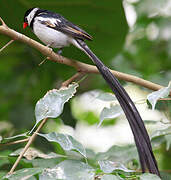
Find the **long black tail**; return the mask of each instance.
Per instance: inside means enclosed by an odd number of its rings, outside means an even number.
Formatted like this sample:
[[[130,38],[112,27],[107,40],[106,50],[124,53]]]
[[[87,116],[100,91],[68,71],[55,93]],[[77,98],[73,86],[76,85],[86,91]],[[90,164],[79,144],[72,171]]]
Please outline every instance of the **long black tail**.
[[[148,169],[150,173],[156,174],[156,175],[160,176],[156,160],[152,151],[152,148],[149,136],[148,135],[147,131],[139,113],[134,104],[125,90],[116,78],[110,71],[98,58],[89,48],[83,40],[77,39],[77,43],[81,46],[82,50],[90,57],[95,64],[99,71],[102,75],[105,80],[111,88],[119,102],[127,118],[133,133],[134,137],[134,138],[138,152],[141,166],[143,174],[147,169]]]

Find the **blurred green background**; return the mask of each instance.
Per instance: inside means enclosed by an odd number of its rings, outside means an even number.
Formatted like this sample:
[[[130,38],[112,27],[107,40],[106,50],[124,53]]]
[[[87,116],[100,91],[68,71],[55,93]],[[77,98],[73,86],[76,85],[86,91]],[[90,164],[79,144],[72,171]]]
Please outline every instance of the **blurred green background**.
[[[169,0],[146,0],[142,1],[138,0],[106,0],[35,0],[0,0],[0,15],[5,22],[9,27],[30,37],[39,41],[29,28],[25,30],[22,29],[23,17],[26,10],[32,7],[38,7],[56,12],[61,14],[69,20],[78,25],[93,36],[93,41],[87,43],[99,58],[112,69],[135,75],[159,84],[166,86],[171,78],[171,20],[171,4]],[[0,135],[6,137],[19,133],[28,131],[33,126],[35,121],[34,116],[34,108],[37,101],[49,90],[53,88],[60,87],[60,84],[75,73],[75,69],[59,64],[48,61],[40,66],[38,65],[45,57],[31,47],[19,42],[14,42],[0,53]],[[110,91],[102,78],[98,75],[89,75],[80,85],[78,92],[80,94],[89,90],[98,89],[102,89],[106,91]],[[87,63],[91,64],[89,58],[80,51],[74,47],[68,47],[63,50],[62,55],[71,58]],[[76,123],[76,119],[72,115],[71,108],[71,104],[65,104],[64,114],[60,117],[64,122],[74,127]],[[165,165],[165,160],[170,156],[170,152],[165,150],[164,144],[158,154],[164,153],[163,168],[170,169],[168,160]],[[10,39],[0,33],[0,48],[4,46]],[[170,120],[169,102],[167,109],[169,113],[168,118]],[[88,115],[92,118],[94,116]]]
[[[55,87],[75,73],[75,69],[59,64],[55,64],[52,62],[47,62],[39,67],[38,65],[44,58],[39,52],[28,46],[19,42],[15,42],[9,47],[0,53],[0,57],[1,61],[0,72],[1,81],[0,86],[1,96],[0,94],[1,104],[0,119],[3,120],[7,119],[12,122],[15,127],[20,128],[27,128],[31,126],[33,121],[34,116],[33,112],[35,103],[50,89]],[[60,13],[69,20],[80,26],[93,36],[94,40],[91,42],[87,42],[88,44],[93,50],[105,63],[109,65],[112,58],[121,51],[128,31],[128,27],[125,16],[123,7],[121,1],[114,2],[111,0],[106,3],[106,1],[90,0],[81,1],[77,0],[69,1],[71,0],[57,1],[52,0],[48,1],[43,0],[37,1],[16,1],[8,0],[6,1],[1,1],[0,4],[1,11],[0,16],[3,18],[7,25],[15,30],[25,34],[34,39],[38,40],[36,36],[31,31],[29,28],[25,31],[22,29],[23,17],[26,10],[32,7],[38,7]],[[91,63],[91,61],[86,55],[76,48],[72,46],[63,50],[63,55],[67,57],[79,60],[84,62]],[[80,86],[84,92],[88,89],[99,88],[107,86],[99,76],[100,82],[95,84],[97,76],[90,76],[84,86]],[[0,34],[1,46],[5,45],[10,39]]]

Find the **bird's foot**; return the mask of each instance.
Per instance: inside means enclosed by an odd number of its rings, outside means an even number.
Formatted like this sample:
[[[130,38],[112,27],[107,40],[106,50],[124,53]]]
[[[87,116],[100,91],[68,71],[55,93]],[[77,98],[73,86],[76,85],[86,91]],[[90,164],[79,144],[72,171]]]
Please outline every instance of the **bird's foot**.
[[[53,52],[53,50],[50,46],[54,43],[52,43],[45,46],[48,47],[49,51]]]
[[[39,66],[43,64],[44,62],[45,64],[45,60],[46,61],[48,57],[45,57],[39,64]],[[45,46],[48,47],[49,51],[51,51],[52,54],[53,50],[54,49],[50,48],[51,44],[49,44]]]

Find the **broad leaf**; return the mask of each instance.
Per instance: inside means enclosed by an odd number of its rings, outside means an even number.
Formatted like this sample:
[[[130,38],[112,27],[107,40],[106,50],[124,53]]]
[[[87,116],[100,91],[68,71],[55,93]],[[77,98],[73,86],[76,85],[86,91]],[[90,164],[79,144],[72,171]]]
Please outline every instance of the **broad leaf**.
[[[24,180],[22,179],[26,180],[32,177],[32,176],[37,174],[43,171],[43,168],[25,168],[14,172],[13,174],[4,176],[3,179],[14,180]]]
[[[145,174],[140,175],[140,180],[162,180],[156,175],[148,173],[143,173]]]
[[[122,164],[126,164],[131,161],[133,160],[137,160],[138,158],[138,156],[136,148],[134,145],[118,146],[115,145],[111,147],[108,151],[104,152],[98,153],[96,159],[99,160],[109,160],[122,163]]]
[[[62,157],[62,155],[58,155],[58,154],[52,152],[48,154],[44,154],[44,153],[34,148],[30,147],[24,154],[23,156],[27,159],[30,160],[37,158],[49,159],[51,158]],[[15,152],[10,153],[10,156],[19,156],[20,154],[23,150],[23,148],[21,148],[14,151]]]
[[[167,135],[165,135],[166,143],[166,150],[168,151],[170,149],[171,143],[171,133]]]
[[[125,172],[135,172],[132,170],[127,169],[124,165],[119,162],[115,162],[107,160],[102,160],[98,161],[98,162],[100,166],[100,169],[105,173],[111,173],[115,170],[121,170]]]
[[[153,92],[147,96],[148,101],[149,101],[152,106],[153,111],[155,108],[156,103],[158,100],[158,99],[167,97],[169,94],[171,90],[171,83],[170,81],[168,87],[165,87],[157,91]]]
[[[171,143],[171,127],[168,127],[168,128],[160,130],[157,130],[154,132],[153,133],[151,136],[153,144],[156,146],[157,146],[165,142],[166,142],[166,150],[169,150]]]
[[[158,136],[162,136],[166,135],[171,134],[171,126],[169,126],[169,127],[161,130],[157,130],[154,132],[153,133],[151,136],[151,138],[154,138]]]
[[[122,108],[118,105],[114,105],[109,108],[106,108],[106,107],[101,111],[100,118],[100,122],[98,126],[99,127],[102,123],[104,119],[111,119],[116,118],[123,114],[123,112]]]
[[[42,119],[50,117],[52,118],[56,118],[57,117],[62,113],[64,105],[76,92],[76,87],[77,89],[78,85],[79,84],[75,83],[70,85],[69,86],[68,88],[64,88],[58,89],[60,90],[55,89],[48,91],[44,97],[37,102],[35,109],[36,123],[32,130],[31,130],[32,132],[35,127]]]
[[[66,134],[62,134],[54,132],[47,134],[39,134],[41,133],[37,134],[47,139],[48,141],[53,142],[59,143],[62,148],[66,151],[76,150],[77,151],[86,158],[86,152],[83,146],[71,136]]]
[[[97,99],[99,99],[103,101],[116,101],[117,100],[115,96],[114,95],[110,93],[106,93],[100,92],[98,96],[97,95]]]
[[[51,169],[45,169],[41,175],[39,177],[40,180],[56,180],[60,179],[65,180],[92,180],[95,174],[94,171],[94,169],[87,164],[79,161],[71,160],[66,160],[62,162],[58,164],[58,165]]]
[[[122,179],[114,175],[105,175],[103,176],[102,176],[101,180],[120,180]]]
[[[33,166],[34,167],[50,168],[53,168],[54,167],[61,162],[67,158],[63,156],[64,157],[58,157],[54,158],[46,159],[37,158],[30,161],[26,160],[24,161],[27,163],[31,163]]]

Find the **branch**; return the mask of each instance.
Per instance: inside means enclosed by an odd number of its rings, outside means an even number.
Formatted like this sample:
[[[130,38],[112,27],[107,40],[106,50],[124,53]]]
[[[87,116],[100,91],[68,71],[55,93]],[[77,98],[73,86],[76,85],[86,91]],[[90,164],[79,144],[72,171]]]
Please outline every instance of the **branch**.
[[[2,51],[13,42],[14,42],[14,40],[10,40],[9,42],[0,49],[0,53]]]
[[[0,21],[2,24],[2,26],[7,26],[1,17],[0,16]]]
[[[31,137],[30,136],[29,140],[26,145],[22,151],[13,165],[11,169],[8,174],[12,174],[20,161],[25,153],[28,149],[29,147],[32,143],[37,135],[37,134],[46,122],[48,119],[49,118],[45,118],[44,120],[43,118],[43,122],[42,120],[40,124],[38,127]]]
[[[72,76],[72,77],[67,80],[63,82],[61,86],[63,87],[67,87],[70,83],[77,79],[80,79],[84,74],[80,72],[77,73]]]
[[[70,66],[75,68],[78,72],[85,73],[93,73],[98,74],[99,72],[95,66],[83,63],[78,61],[72,60],[68,58],[61,56],[52,51],[52,49],[47,47],[28,37],[24,35],[9,28],[0,17],[0,22],[1,20],[2,24],[0,27],[0,33],[12,38],[13,39],[24,43],[38,50],[39,51],[48,58],[47,59],[52,61]],[[119,79],[126,81],[131,82],[138,85],[142,86],[155,91],[161,89],[163,86],[156,84],[138,77],[124,73],[112,70],[110,71]]]
[[[0,146],[6,146],[10,145],[17,144],[21,143],[26,142],[30,139],[28,138],[24,139],[11,142],[5,143],[1,143]]]

